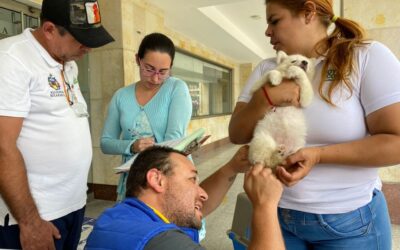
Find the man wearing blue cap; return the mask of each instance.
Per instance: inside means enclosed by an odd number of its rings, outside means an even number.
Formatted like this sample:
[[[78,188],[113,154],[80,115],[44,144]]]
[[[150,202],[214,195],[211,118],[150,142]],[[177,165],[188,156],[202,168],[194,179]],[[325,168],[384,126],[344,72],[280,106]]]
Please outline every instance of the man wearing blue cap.
[[[0,205],[0,248],[17,249],[76,249],[79,241],[86,200],[87,178],[92,156],[92,148],[88,120],[87,106],[80,91],[77,75],[77,65],[73,60],[79,59],[91,49],[110,43],[114,40],[101,24],[100,10],[96,0],[44,0],[42,5],[41,26],[35,30],[27,29],[21,34],[0,41],[0,190],[1,194]]]

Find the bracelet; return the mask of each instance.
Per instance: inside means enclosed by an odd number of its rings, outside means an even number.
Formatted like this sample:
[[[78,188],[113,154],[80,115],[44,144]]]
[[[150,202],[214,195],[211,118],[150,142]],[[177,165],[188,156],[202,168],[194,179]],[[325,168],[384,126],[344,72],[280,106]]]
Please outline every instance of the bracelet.
[[[268,103],[271,107],[271,108],[274,112],[276,108],[275,106],[271,100],[265,88],[266,87],[262,87],[263,92],[266,98]]]

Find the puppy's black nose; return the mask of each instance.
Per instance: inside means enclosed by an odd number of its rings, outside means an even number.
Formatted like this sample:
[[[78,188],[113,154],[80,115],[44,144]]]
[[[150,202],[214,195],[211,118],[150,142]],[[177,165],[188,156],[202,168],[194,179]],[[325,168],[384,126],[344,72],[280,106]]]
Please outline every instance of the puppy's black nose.
[[[304,60],[301,62],[302,65],[307,66],[308,64],[308,62]]]

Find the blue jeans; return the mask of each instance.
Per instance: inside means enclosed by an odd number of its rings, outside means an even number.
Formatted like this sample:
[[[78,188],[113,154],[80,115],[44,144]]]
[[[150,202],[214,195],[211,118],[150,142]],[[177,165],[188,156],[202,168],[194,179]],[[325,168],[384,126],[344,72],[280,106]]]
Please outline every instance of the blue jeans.
[[[279,219],[287,250],[304,250],[308,249],[323,250],[352,250],[356,249],[369,250],[377,249],[382,250],[391,250],[391,226],[386,201],[382,192],[378,190],[374,190],[371,202],[364,206],[351,212],[339,214],[312,214],[294,210],[279,208],[278,211]]]

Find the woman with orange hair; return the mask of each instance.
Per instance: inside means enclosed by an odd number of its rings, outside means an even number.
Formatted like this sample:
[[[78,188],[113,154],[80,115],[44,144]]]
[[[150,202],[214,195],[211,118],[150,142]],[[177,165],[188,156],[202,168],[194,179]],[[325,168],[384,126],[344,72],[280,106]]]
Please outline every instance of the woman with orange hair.
[[[286,186],[279,205],[278,213],[287,249],[391,249],[391,227],[386,202],[381,190],[382,183],[378,175],[378,167],[400,164],[400,64],[398,60],[388,48],[379,42],[366,40],[363,28],[354,21],[333,15],[332,0],[266,0],[267,26],[266,34],[275,50],[282,50],[288,54],[302,54],[311,58],[316,58],[313,86],[316,93],[312,104],[304,110],[308,131],[305,147],[288,156],[282,166],[277,166],[276,175]],[[299,106],[299,88],[292,80],[284,80],[280,85],[272,87],[267,83],[252,95],[250,91],[253,85],[263,74],[277,66],[273,58],[262,61],[255,69],[238,99],[229,127],[229,133],[231,141],[238,144],[249,142],[258,121],[268,112],[272,112],[273,108],[288,105]]]

